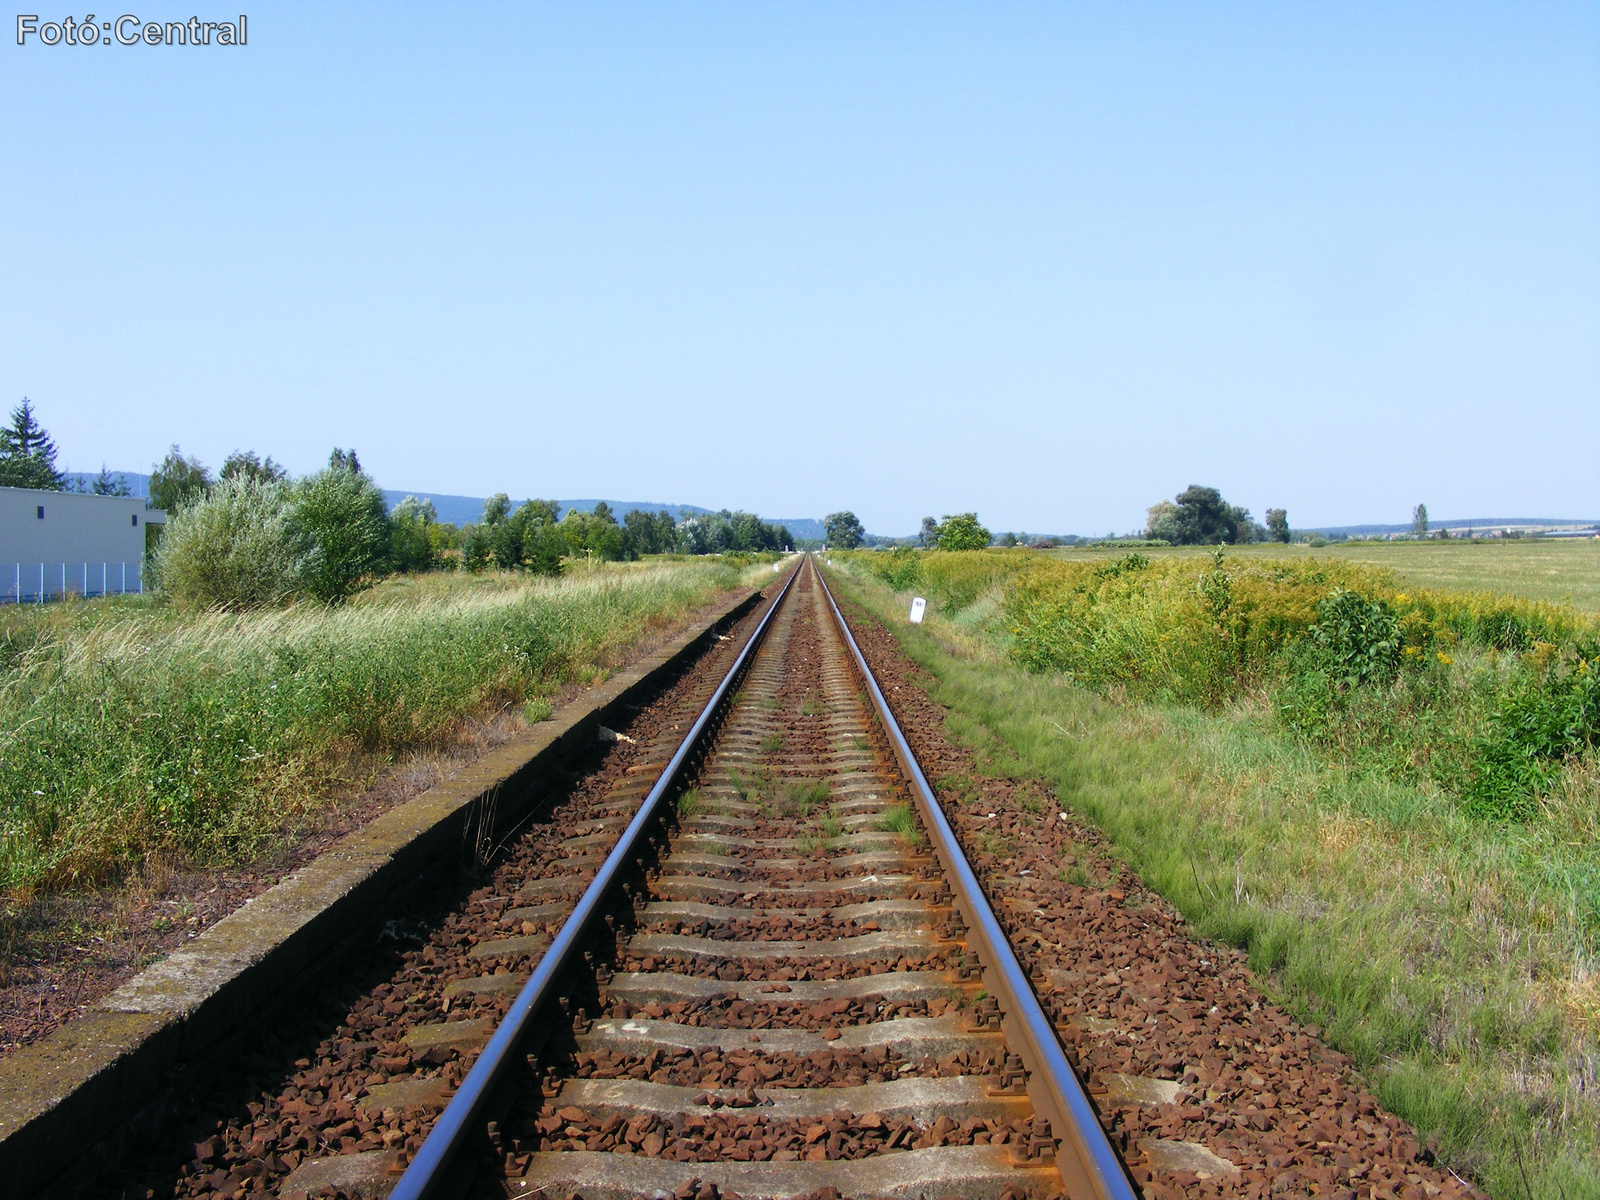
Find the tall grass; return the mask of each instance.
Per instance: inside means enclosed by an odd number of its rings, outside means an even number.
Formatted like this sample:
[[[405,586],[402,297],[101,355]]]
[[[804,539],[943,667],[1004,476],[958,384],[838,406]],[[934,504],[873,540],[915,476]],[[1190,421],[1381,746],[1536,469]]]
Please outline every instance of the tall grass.
[[[889,553],[865,551],[837,552],[830,557],[846,562],[853,569],[872,575],[897,591],[921,591],[938,604],[952,611],[967,607],[984,594],[1035,563],[1034,557],[1027,550],[994,550],[951,552],[920,552],[902,548]]]
[[[710,559],[698,563],[606,566],[554,581],[517,575],[419,577],[385,584],[337,610],[310,604],[263,612],[186,614],[161,604],[81,604],[8,615],[0,641],[0,888],[9,890],[101,880],[153,853],[167,852],[207,861],[248,856],[279,837],[286,826],[325,801],[353,764],[376,764],[409,749],[447,743],[465,718],[601,674],[640,635],[672,623],[740,580],[739,570]]]
[[[1360,685],[1326,738],[1307,737],[1282,719],[1271,685],[1328,594],[1300,593],[1305,575],[1290,571],[1278,630],[1249,631],[1261,654],[1242,653],[1211,624],[1212,645],[1175,651],[1159,641],[1176,623],[1212,620],[1200,582],[1218,564],[1198,557],[1185,568],[1147,574],[1141,605],[1124,605],[1122,623],[1141,613],[1151,629],[1125,633],[1095,605],[1133,590],[1124,575],[1081,572],[1017,578],[1004,613],[994,592],[973,603],[992,617],[977,627],[935,613],[922,627],[907,624],[900,602],[864,570],[840,588],[890,624],[910,656],[934,674],[952,733],[1001,773],[1049,780],[1062,804],[1107,833],[1121,855],[1204,934],[1246,948],[1267,987],[1356,1059],[1389,1106],[1436,1140],[1447,1161],[1478,1176],[1496,1196],[1523,1196],[1521,1158],[1537,1197],[1600,1196],[1600,754],[1592,747],[1568,754],[1548,789],[1519,820],[1484,820],[1413,756],[1443,738],[1489,727],[1507,689],[1560,674],[1559,659],[1588,636],[1586,619],[1566,611],[1456,594],[1416,595],[1383,576],[1332,572],[1317,587],[1359,585],[1389,603],[1396,622],[1419,612],[1435,645],[1430,666],[1397,666],[1384,687]],[[1086,587],[1063,601],[1085,624],[1053,626],[1079,641],[1068,659],[1083,675],[1021,662],[1011,622],[1020,588]],[[1448,634],[1458,637],[1451,664],[1436,657]],[[1210,682],[1188,690],[1180,682],[1186,666]]]

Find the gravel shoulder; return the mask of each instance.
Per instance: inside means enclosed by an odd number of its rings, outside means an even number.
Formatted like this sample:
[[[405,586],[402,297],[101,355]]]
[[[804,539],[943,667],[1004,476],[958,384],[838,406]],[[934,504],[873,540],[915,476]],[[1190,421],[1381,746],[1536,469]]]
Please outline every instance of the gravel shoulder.
[[[1323,1195],[1337,1198],[1481,1196],[1476,1187],[1433,1161],[1433,1153],[1404,1121],[1382,1109],[1343,1054],[1321,1042],[1319,1028],[1300,1024],[1259,989],[1241,952],[1194,937],[1180,914],[1129,871],[1098,832],[1078,822],[1040,781],[994,776],[948,733],[945,710],[930,697],[938,682],[910,662],[886,627],[845,593],[839,604],[974,866],[1102,1112],[1103,1121],[1149,1196]],[[1185,1146],[1202,1147],[1214,1160],[1183,1151]]]

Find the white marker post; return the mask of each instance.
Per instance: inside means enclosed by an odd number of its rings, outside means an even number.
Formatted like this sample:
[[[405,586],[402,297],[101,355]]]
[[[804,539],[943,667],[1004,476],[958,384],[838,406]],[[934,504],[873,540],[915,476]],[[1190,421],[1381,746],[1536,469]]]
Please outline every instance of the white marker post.
[[[926,599],[920,596],[914,598],[911,605],[909,616],[910,623],[922,624],[926,609]]]

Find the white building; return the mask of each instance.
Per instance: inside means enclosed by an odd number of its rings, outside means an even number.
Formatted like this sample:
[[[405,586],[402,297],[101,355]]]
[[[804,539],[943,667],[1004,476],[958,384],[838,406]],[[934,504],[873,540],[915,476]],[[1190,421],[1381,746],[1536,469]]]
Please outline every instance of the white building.
[[[164,524],[166,513],[146,508],[144,499],[0,487],[0,600],[35,601],[71,594],[88,596],[142,591],[147,524]]]

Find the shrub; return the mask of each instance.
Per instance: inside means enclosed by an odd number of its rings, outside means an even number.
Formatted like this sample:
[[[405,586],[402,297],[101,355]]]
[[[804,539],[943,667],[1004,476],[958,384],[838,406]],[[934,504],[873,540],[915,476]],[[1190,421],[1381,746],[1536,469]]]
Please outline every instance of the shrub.
[[[1530,815],[1535,797],[1549,789],[1560,775],[1564,759],[1585,746],[1600,743],[1600,671],[1592,661],[1582,660],[1571,671],[1528,674],[1506,694],[1492,715],[1487,730],[1473,742],[1474,772],[1465,790],[1464,807],[1472,814],[1497,819],[1518,819]]]
[[[207,494],[173,516],[155,557],[155,571],[159,587],[180,602],[191,606],[241,609],[271,605],[289,600],[299,590],[307,546],[292,518],[288,488],[281,482],[239,477],[220,482]]]
[[[1146,693],[1196,703],[1216,703],[1275,674],[1283,648],[1304,635],[1318,619],[1318,601],[1340,584],[1373,590],[1384,574],[1350,563],[1235,561],[1169,557],[1152,560],[1130,554],[1108,563],[1045,563],[1020,573],[1005,590],[1002,606],[1013,639],[1012,654],[1030,670],[1059,670],[1090,686],[1125,685]]]
[[[1372,600],[1352,590],[1337,588],[1317,603],[1318,621],[1308,631],[1310,643],[1320,652],[1315,657],[1341,687],[1353,687],[1387,680],[1392,677],[1399,660],[1402,638],[1398,622],[1387,604],[1379,600]]]
[[[898,547],[887,555],[875,554],[863,560],[877,576],[897,591],[912,590],[925,585],[925,580],[921,566],[921,555],[908,547]]]
[[[386,565],[391,538],[384,497],[368,475],[335,465],[301,480],[294,490],[293,521],[308,545],[302,573],[304,591],[325,603],[338,604],[368,584]]]

